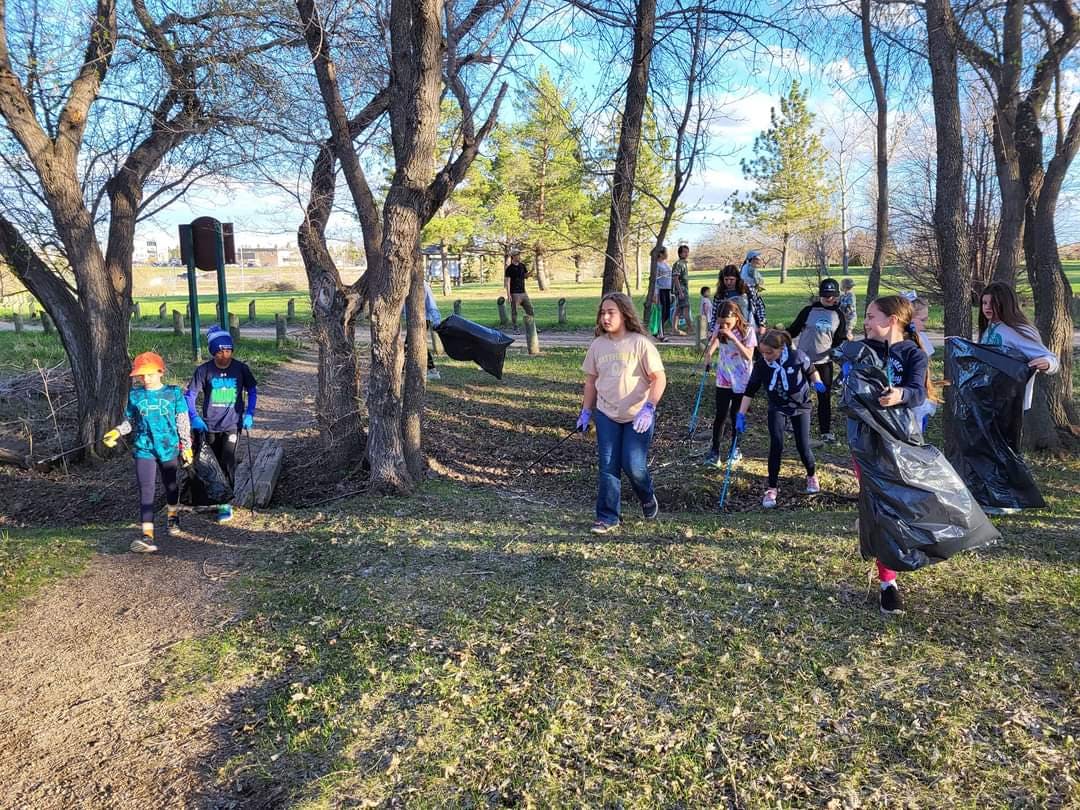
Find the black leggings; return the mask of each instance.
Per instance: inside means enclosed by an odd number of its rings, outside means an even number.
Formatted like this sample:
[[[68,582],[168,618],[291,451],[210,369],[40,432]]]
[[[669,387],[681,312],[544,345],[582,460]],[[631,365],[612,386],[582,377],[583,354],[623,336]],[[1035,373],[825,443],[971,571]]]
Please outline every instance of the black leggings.
[[[715,415],[712,434],[712,452],[718,454],[720,445],[720,436],[726,419],[730,417],[732,428],[732,436],[731,447],[734,447],[736,436],[734,428],[735,419],[743,397],[743,393],[736,393],[730,388],[716,386],[715,391]]]
[[[770,439],[768,462],[768,488],[777,488],[786,424],[789,418],[793,428],[797,450],[809,476],[815,474],[815,461],[810,445],[810,416],[808,412],[798,413],[789,417],[778,410],[770,409],[768,413],[768,424]]]
[[[155,459],[135,458],[136,477],[140,495],[140,522],[145,523],[152,523],[154,519],[154,504],[158,469],[160,471],[168,505],[175,506],[179,503],[179,491],[177,483],[178,462],[176,458],[166,461],[160,461]]]
[[[825,392],[817,394],[818,408],[818,420],[819,430],[822,434],[831,432],[831,393],[833,378],[833,366],[831,361],[814,366],[826,388]]]
[[[663,332],[663,325],[669,323],[671,311],[671,297],[672,293],[671,289],[657,289],[657,300],[661,310],[661,332]]]
[[[213,453],[226,476],[230,486],[234,486],[234,476],[236,465],[236,455],[240,431],[231,432],[207,433],[206,438]]]

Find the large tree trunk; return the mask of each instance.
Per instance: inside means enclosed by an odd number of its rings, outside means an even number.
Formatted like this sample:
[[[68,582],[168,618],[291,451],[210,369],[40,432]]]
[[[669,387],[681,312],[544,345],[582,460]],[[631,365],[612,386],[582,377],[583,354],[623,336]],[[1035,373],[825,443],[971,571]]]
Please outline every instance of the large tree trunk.
[[[1025,213],[1025,193],[1016,152],[1012,121],[1003,125],[1003,113],[999,112],[995,117],[993,132],[993,142],[996,171],[1000,194],[1000,215],[997,228],[998,253],[993,275],[993,281],[1000,281],[1013,285],[1016,279],[1023,242],[1023,233]]]
[[[888,237],[889,215],[888,144],[888,108],[886,91],[879,71],[871,37],[871,0],[861,0],[860,11],[863,51],[875,99],[876,111],[875,134],[875,160],[877,185],[875,208],[875,246],[866,291],[866,302],[872,301],[878,296]]]
[[[638,0],[634,31],[634,46],[614,171],[608,236],[603,275],[603,293],[622,291],[627,285],[625,262],[625,255],[643,117],[648,91],[649,70],[653,49],[656,9],[656,0]]]
[[[311,194],[304,221],[298,229],[298,246],[305,265],[313,314],[313,332],[319,351],[317,414],[322,450],[331,466],[341,466],[353,459],[363,447],[363,438],[361,382],[355,340],[355,319],[361,308],[361,297],[355,287],[347,289],[341,284],[340,274],[326,246],[324,232],[333,204],[335,189],[334,155],[332,145],[324,144],[313,168]]]
[[[782,247],[779,280],[781,284],[785,283],[787,278],[787,271],[788,249],[790,234],[784,233],[782,236]]]
[[[416,482],[420,480],[426,467],[422,446],[424,400],[426,391],[426,369],[428,348],[423,270],[418,261],[411,275],[407,310],[408,314],[403,398],[402,432],[406,464],[410,474]]]
[[[928,0],[926,4],[926,19],[935,117],[937,169],[936,173],[934,227],[944,293],[945,317],[944,329],[947,335],[970,337],[972,320],[969,251],[964,200],[963,140],[957,74],[957,49],[947,33],[951,28],[952,11],[947,0]],[[945,445],[947,454],[951,455],[955,449],[954,425],[957,418],[952,387],[946,387]]]

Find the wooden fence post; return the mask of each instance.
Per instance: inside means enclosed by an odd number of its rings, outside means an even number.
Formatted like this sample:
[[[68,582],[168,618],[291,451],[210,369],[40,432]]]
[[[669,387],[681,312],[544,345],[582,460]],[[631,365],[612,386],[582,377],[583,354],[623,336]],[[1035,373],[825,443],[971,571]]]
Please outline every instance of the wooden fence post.
[[[289,298],[287,304],[287,313],[286,318],[289,323],[293,323],[296,317],[295,312],[295,298]]]
[[[23,322],[22,315],[17,312],[13,313],[14,331],[17,333],[23,333]]]
[[[696,339],[695,346],[698,351],[702,351],[705,347],[708,337],[708,323],[706,319],[699,314],[697,321]]]
[[[461,314],[461,307],[462,303],[460,299],[456,299],[453,303],[453,314],[460,316]]]
[[[278,350],[282,350],[286,347],[287,333],[287,324],[285,318],[279,313],[275,313],[275,322],[276,346]]]
[[[50,315],[46,312],[42,312],[41,317],[41,321],[44,334],[52,334],[54,331],[54,324]]]
[[[506,307],[506,300],[504,296],[500,296],[497,300],[500,326],[506,326],[509,322],[509,318]]]
[[[524,321],[527,343],[528,354],[533,355],[540,355],[540,346],[534,317],[529,315],[524,315]]]
[[[564,296],[558,300],[558,324],[567,324],[566,303],[566,298]]]
[[[240,321],[238,315],[230,312],[228,315],[228,328],[231,336],[234,341],[239,340],[240,330]]]
[[[179,310],[175,309],[172,311],[173,325],[173,331],[175,336],[182,336],[184,333],[184,319],[182,314]]]
[[[141,320],[141,306],[139,302],[134,302],[132,309],[132,318],[137,321]]]
[[[256,300],[252,299],[249,303],[248,312],[248,319],[249,323],[254,324],[256,320]]]
[[[164,321],[167,319],[168,313],[167,304],[164,302],[162,302],[159,307],[159,320]]]

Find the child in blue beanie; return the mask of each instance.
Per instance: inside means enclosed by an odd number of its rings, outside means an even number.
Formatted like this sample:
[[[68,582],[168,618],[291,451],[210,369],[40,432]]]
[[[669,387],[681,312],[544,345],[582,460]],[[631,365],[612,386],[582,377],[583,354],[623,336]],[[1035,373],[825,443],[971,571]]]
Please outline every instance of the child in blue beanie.
[[[230,483],[234,484],[236,453],[240,431],[252,428],[257,397],[256,381],[249,367],[244,363],[233,358],[233,340],[228,330],[216,325],[210,328],[207,335],[208,346],[212,359],[197,367],[185,393],[191,428],[205,432],[204,440],[208,443]],[[218,522],[232,520],[232,507],[228,504],[221,504],[218,513]],[[203,397],[201,416],[197,409],[197,403],[200,392]]]

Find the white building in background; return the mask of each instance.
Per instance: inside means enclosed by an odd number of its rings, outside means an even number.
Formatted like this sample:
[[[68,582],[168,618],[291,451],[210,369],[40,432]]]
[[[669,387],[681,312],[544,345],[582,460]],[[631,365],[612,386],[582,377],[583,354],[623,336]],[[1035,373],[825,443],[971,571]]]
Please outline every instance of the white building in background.
[[[134,243],[133,258],[133,262],[141,264],[156,264],[163,261],[167,258],[168,246],[164,245],[159,246],[158,240],[153,239],[136,239]]]

